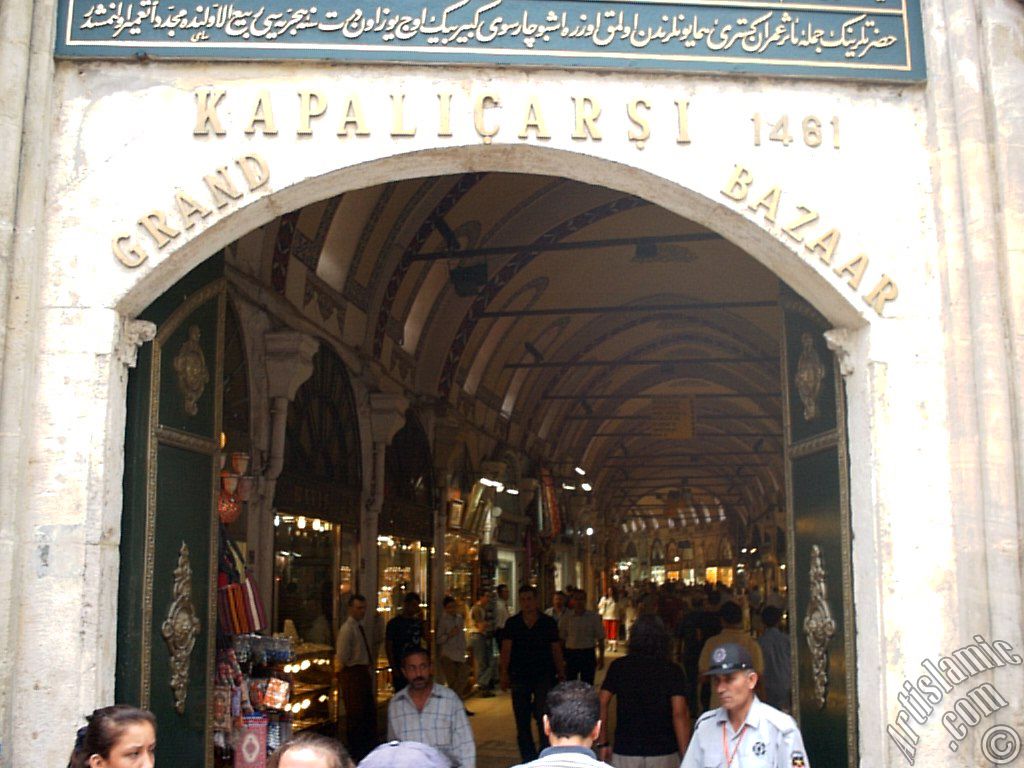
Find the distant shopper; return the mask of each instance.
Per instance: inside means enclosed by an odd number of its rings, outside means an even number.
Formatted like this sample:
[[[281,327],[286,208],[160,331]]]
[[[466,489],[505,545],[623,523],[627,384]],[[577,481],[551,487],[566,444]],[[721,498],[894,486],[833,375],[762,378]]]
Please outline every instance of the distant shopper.
[[[502,641],[500,663],[500,681],[503,690],[511,689],[518,745],[522,760],[529,761],[537,757],[539,750],[533,734],[532,722],[536,721],[541,748],[546,744],[543,717],[548,692],[558,680],[565,680],[565,667],[557,625],[553,619],[539,611],[536,589],[525,584],[519,591],[520,612],[507,621]]]
[[[515,768],[605,768],[606,763],[598,761],[592,749],[601,729],[601,722],[599,717],[600,707],[597,693],[593,687],[580,681],[568,681],[555,686],[548,694],[548,712],[543,717],[543,729],[551,745],[541,751],[538,759]]]
[[[482,591],[470,612],[469,645],[472,656],[477,693],[482,697],[493,697],[497,670],[491,647],[493,635],[493,624],[486,614],[490,599],[490,592]]]
[[[809,762],[799,729],[792,717],[760,701],[754,693],[758,680],[753,659],[745,647],[735,642],[712,646],[710,653],[711,664],[705,674],[711,678],[713,687],[723,705],[705,713],[696,722],[692,739],[680,768],[720,768],[762,766],[766,768],[809,768]]]
[[[411,647],[425,647],[427,632],[418,593],[410,592],[405,595],[400,613],[388,622],[385,634],[385,648],[391,671],[393,688],[396,693],[406,686],[407,682],[401,670],[401,659],[405,651]]]
[[[443,600],[442,612],[439,618],[435,640],[438,648],[438,659],[447,685],[461,698],[466,695],[469,678],[469,668],[466,658],[467,643],[465,633],[465,620],[454,597],[448,595]]]
[[[763,610],[761,614],[766,630],[758,640],[764,659],[764,671],[763,682],[765,703],[782,711],[789,711],[791,707],[791,650],[789,636],[779,630],[778,626],[783,612],[774,606],[768,605]]]
[[[510,615],[509,595],[509,589],[507,585],[502,584],[497,587],[496,592],[497,597],[494,608],[494,616],[495,638],[500,647],[502,632]]]
[[[560,638],[563,644],[567,680],[579,679],[592,685],[594,682],[596,670],[604,668],[605,654],[605,628],[598,614],[586,609],[587,593],[578,589],[573,595],[569,611],[563,614],[558,624]],[[599,652],[599,657],[595,653],[596,648]]]
[[[155,765],[156,721],[151,712],[126,705],[115,705],[95,710],[87,719],[87,725],[79,729],[67,768],[151,768]]]
[[[728,643],[738,644],[743,647],[753,660],[753,667],[759,677],[764,673],[764,659],[760,646],[749,634],[742,629],[742,611],[739,605],[734,602],[730,601],[723,604],[718,614],[724,626],[720,633],[708,639],[705,643],[698,663],[698,667],[702,676],[706,675],[712,661],[711,656],[714,649]],[[715,687],[711,686],[710,704],[709,709],[714,709],[721,705]],[[707,677],[704,677],[704,685],[708,685]]]
[[[391,699],[388,708],[388,740],[412,741],[428,744],[444,754],[449,760],[453,768],[476,768],[476,752],[474,736],[461,700],[451,688],[435,684],[430,654],[426,649],[410,646],[406,650],[401,661],[402,669],[408,684]]]
[[[687,688],[684,671],[669,659],[670,636],[660,619],[653,615],[645,615],[638,618],[634,625],[626,656],[613,661],[604,680],[600,694],[602,731],[600,758],[610,759],[615,768],[677,768],[687,748],[691,734],[690,715],[685,696]],[[616,701],[617,720],[613,740],[607,738],[608,709],[613,697]]]
[[[597,607],[597,612],[600,616],[604,625],[604,633],[610,650],[614,652],[617,648],[621,608],[613,587],[608,587],[605,595],[600,598]]]
[[[624,613],[625,631],[625,639],[628,644],[632,629],[639,615],[637,599],[635,590],[630,590],[625,599]]]
[[[267,762],[267,768],[355,768],[355,765],[341,743],[335,739],[310,731],[306,731],[285,742],[271,755]]]
[[[339,629],[337,643],[337,654],[340,693],[344,705],[347,747],[355,758],[360,759],[378,744],[377,731],[376,706],[373,687],[377,643],[375,628],[367,619],[367,601],[362,594],[352,594],[348,600],[348,617]]]
[[[565,592],[561,590],[557,590],[554,594],[552,600],[552,606],[547,609],[545,613],[553,618],[558,622],[567,610],[567,597]]]

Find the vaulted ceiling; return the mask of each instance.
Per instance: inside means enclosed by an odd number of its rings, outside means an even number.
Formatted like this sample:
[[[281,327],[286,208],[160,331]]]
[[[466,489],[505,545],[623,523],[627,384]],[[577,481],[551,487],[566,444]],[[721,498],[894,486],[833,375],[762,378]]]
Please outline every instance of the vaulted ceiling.
[[[447,401],[479,426],[534,457],[589,468],[598,506],[623,515],[651,512],[677,494],[747,514],[777,501],[781,482],[780,318],[778,281],[772,273],[721,236],[632,195],[553,177],[484,173],[410,180],[359,190],[281,217],[263,231],[264,275],[278,291],[337,329],[338,338],[419,395]],[[682,396],[693,396],[695,435],[688,439],[667,435],[666,417]]]

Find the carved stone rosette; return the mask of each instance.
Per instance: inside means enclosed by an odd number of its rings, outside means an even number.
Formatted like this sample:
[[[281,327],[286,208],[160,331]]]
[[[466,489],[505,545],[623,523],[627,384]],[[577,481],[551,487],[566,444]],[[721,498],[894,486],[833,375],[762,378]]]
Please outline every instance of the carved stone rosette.
[[[827,601],[827,589],[825,581],[825,570],[819,545],[812,545],[811,550],[810,578],[808,607],[803,626],[808,646],[811,652],[812,673],[815,689],[815,700],[819,709],[824,709],[826,702],[829,682],[828,665],[828,647],[836,631],[836,624]]]
[[[201,330],[194,325],[189,328],[188,338],[182,345],[173,361],[173,367],[176,374],[178,390],[183,399],[183,406],[186,413],[195,416],[198,412],[198,401],[202,395],[210,379],[210,375],[200,343]]]
[[[805,421],[812,421],[818,416],[818,401],[821,390],[822,383],[825,377],[825,368],[814,345],[814,339],[810,333],[803,333],[801,338],[802,350],[797,365],[794,382],[803,406],[803,414]]]
[[[182,542],[179,554],[178,564],[174,572],[173,599],[166,618],[161,627],[161,633],[167,644],[170,654],[170,684],[175,696],[175,708],[178,714],[184,714],[188,690],[190,657],[201,629],[201,623],[192,600],[192,575],[189,550],[186,543]]]

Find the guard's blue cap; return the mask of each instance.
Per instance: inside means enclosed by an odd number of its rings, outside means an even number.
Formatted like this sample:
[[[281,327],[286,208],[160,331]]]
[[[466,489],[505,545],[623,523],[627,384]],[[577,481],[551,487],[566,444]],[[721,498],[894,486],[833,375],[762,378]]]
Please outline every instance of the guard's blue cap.
[[[451,761],[436,749],[426,744],[412,741],[391,741],[377,747],[364,758],[359,764],[359,768],[451,768]]]
[[[702,675],[713,675],[726,674],[736,671],[754,669],[753,661],[748,650],[740,644],[734,643],[725,643],[714,648],[710,657],[710,666]]]

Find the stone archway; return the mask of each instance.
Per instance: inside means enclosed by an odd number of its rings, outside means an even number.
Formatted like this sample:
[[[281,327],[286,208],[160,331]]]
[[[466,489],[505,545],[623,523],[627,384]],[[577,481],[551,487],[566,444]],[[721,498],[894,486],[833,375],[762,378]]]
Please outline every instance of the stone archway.
[[[225,214],[195,224],[191,238],[181,229],[134,270],[126,270],[110,256],[107,265],[84,265],[83,302],[101,330],[94,342],[130,350],[134,331],[128,319],[188,270],[227,243],[285,211],[343,190],[427,174],[492,170],[555,175],[629,192],[718,231],[772,270],[832,320],[850,330],[850,342],[866,354],[869,326],[878,321],[856,293],[844,292],[845,276],[836,276],[790,242],[775,228],[765,229],[763,219],[772,204],[764,195],[772,188],[757,190],[752,173],[742,164],[724,162],[693,169],[693,179],[674,165],[655,172],[658,162],[636,154],[643,162],[625,163],[604,145],[587,145],[595,154],[585,154],[567,139],[548,148],[528,144],[434,146],[398,153],[393,141],[374,159],[361,162],[321,160],[313,173],[299,162],[288,168],[288,151],[272,151],[259,155],[271,174],[263,185],[258,177],[252,182],[252,197],[225,204]],[[120,175],[114,166],[86,179],[68,198],[55,225],[54,254],[83,235],[86,251],[99,243],[96,253],[109,253],[110,232],[91,220],[75,226],[71,221],[84,202]],[[124,398],[122,373],[105,368],[84,374],[78,383],[96,405],[113,413],[103,455],[116,458],[123,449],[123,425],[117,415]],[[140,199],[158,206],[169,188],[181,187],[193,166],[154,173]],[[91,477],[118,510],[120,472],[117,460],[91,466]],[[55,293],[67,291],[76,271],[56,269]],[[117,514],[103,513],[93,505],[91,513],[114,523]],[[235,181],[237,188],[249,181],[239,165]],[[126,207],[125,200],[113,196],[109,208]],[[871,446],[863,442],[853,450],[868,456]],[[188,104],[193,92],[174,95]],[[870,559],[874,543],[867,541],[865,559]],[[871,479],[864,462],[863,486]],[[835,245],[822,239],[819,251]],[[212,152],[194,165],[212,159]]]

